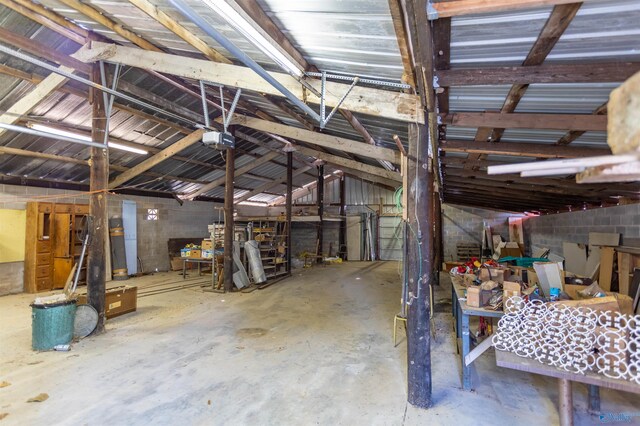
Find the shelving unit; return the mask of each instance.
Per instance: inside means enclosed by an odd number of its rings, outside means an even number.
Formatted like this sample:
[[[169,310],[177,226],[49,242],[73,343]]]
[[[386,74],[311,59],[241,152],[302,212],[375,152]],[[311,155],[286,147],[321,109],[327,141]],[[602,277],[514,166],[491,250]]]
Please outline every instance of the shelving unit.
[[[266,221],[251,222],[249,227],[250,233],[250,238],[258,242],[263,266],[267,279],[274,279],[288,274],[287,261],[287,250],[289,249],[286,245],[288,230],[285,222],[276,220]]]
[[[31,293],[63,288],[72,268],[79,260],[82,248],[82,240],[81,235],[89,213],[89,205],[62,204],[30,202],[27,205],[27,223],[32,223],[37,225],[27,228],[25,244],[25,264],[24,287],[26,291]],[[86,279],[86,258],[84,264],[80,266],[80,275],[79,284],[84,284]]]

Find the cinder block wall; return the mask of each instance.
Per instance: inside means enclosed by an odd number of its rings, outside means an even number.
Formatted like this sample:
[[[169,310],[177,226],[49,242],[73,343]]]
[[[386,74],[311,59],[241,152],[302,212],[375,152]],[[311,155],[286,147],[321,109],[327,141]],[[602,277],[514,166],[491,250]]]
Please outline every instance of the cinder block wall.
[[[485,220],[491,228],[494,235],[500,234],[504,240],[508,240],[509,236],[508,225],[508,218],[511,216],[520,216],[516,214],[448,204],[442,205],[443,223],[443,239],[444,261],[457,260],[457,247],[458,243],[474,243],[482,246],[482,234]]]
[[[145,271],[168,270],[170,266],[167,249],[168,238],[206,238],[208,234],[207,226],[218,218],[214,203],[202,202],[185,202],[181,207],[176,200],[166,198],[116,195],[108,195],[108,217],[122,214],[122,200],[136,201],[137,217],[138,256],[141,260]],[[34,201],[43,196],[56,196],[56,199],[39,199],[43,201],[83,204],[88,203],[88,197],[79,192],[62,190],[9,185],[0,185],[0,209],[25,209],[27,201]],[[13,262],[11,263],[0,263],[0,295],[23,292],[24,262]],[[146,221],[146,213],[149,208],[158,209],[159,221]]]
[[[292,256],[296,257],[304,252],[315,253],[317,241],[317,223],[292,222]],[[322,252],[327,254],[329,250],[329,245],[332,244],[332,255],[336,256],[339,246],[339,222],[325,222],[323,229],[323,245]]]
[[[588,243],[588,232],[604,232],[621,233],[623,239],[622,243],[626,245],[638,245],[640,234],[640,204],[625,205],[571,212],[527,218],[524,222],[524,228],[527,246],[531,250],[537,247],[548,247],[552,253],[562,256],[562,242]]]

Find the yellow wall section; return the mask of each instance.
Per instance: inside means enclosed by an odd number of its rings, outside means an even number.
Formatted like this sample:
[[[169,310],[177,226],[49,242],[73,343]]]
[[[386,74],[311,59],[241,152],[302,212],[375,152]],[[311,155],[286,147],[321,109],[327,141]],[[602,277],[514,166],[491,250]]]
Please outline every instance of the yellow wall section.
[[[19,261],[24,261],[25,255],[26,210],[0,209],[0,263],[14,262]]]

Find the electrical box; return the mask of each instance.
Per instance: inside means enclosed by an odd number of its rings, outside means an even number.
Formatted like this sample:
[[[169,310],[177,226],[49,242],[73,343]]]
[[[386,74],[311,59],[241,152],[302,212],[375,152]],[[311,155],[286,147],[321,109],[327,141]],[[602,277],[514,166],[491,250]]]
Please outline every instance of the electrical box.
[[[202,137],[202,141],[205,146],[211,147],[215,149],[220,149],[235,148],[235,137],[228,133],[218,132],[205,132]]]

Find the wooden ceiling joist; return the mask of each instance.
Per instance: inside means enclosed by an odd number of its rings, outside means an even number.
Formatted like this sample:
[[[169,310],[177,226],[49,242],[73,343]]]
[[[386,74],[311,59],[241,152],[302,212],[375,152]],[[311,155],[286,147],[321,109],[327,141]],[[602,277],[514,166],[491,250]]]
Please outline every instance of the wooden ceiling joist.
[[[452,0],[431,3],[437,14],[437,18],[443,18],[468,15],[476,14],[515,11],[523,9],[528,9],[575,3],[575,0],[480,0]]]
[[[416,81],[413,69],[414,65],[412,60],[411,43],[410,45],[407,29],[407,23],[404,18],[405,15],[403,11],[401,0],[388,0],[389,7],[399,49],[404,70],[402,80],[414,88],[416,87]]]
[[[248,68],[234,65],[224,64],[181,56],[92,41],[91,45],[86,45],[73,56],[82,62],[91,63],[99,60],[152,70],[185,78],[215,82],[230,87],[235,87],[281,97],[284,95]],[[407,122],[424,122],[424,116],[419,106],[419,99],[414,95],[356,86],[343,103],[341,107],[355,112]],[[287,74],[273,72],[273,76],[299,99],[318,104],[320,103],[318,97],[304,88],[297,80]],[[326,106],[335,107],[350,85],[342,83],[326,82]],[[309,82],[316,90],[320,91],[320,82],[315,80]]]
[[[575,158],[591,156],[607,155],[611,155],[610,148],[594,148],[572,147],[542,144],[509,142],[499,143],[468,141],[447,140],[440,143],[440,148],[442,151],[474,153],[479,154],[492,154],[512,156],[519,156],[545,158]]]
[[[470,68],[443,70],[437,70],[438,84],[445,87],[456,86],[468,86],[514,84],[531,84],[550,83],[554,84],[567,83],[589,83],[622,82],[640,70],[640,62],[611,62],[613,63],[565,64],[547,64],[535,66],[522,66],[487,68]]]
[[[399,165],[399,152],[387,148],[379,147],[348,139],[315,132],[286,125],[269,122],[259,119],[243,116],[237,116],[233,121],[234,124],[260,131],[264,133],[274,134],[319,146],[324,148],[328,148],[342,151],[366,157],[388,161]]]
[[[283,154],[276,152],[271,152],[244,166],[235,169],[234,174],[234,179],[250,171],[259,166],[268,162],[272,159]],[[192,200],[197,197],[225,184],[226,176],[222,176],[222,177],[204,185],[197,190],[184,197]]]
[[[455,126],[477,128],[483,127],[502,128],[544,129],[567,130],[602,131],[606,131],[607,125],[607,116],[596,116],[588,114],[552,114],[518,113],[462,112],[458,113],[441,114],[442,121],[446,124]]]

